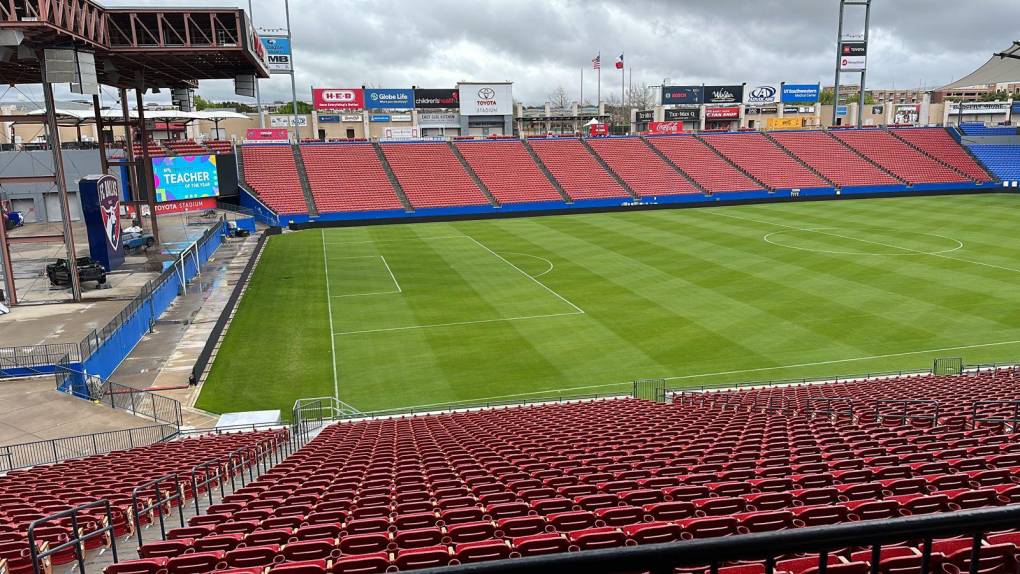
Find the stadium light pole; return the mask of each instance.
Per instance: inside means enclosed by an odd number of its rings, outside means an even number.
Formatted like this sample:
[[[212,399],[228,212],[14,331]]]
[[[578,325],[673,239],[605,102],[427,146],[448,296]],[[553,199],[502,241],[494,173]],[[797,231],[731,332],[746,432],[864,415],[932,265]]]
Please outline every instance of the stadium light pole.
[[[867,66],[865,65],[861,72],[860,89],[858,100],[858,108],[856,116],[856,123],[858,128],[862,128],[863,108],[865,104],[866,96],[866,78]],[[867,48],[869,36],[870,12],[870,0],[864,1],[865,11],[865,16],[863,38],[865,45]]]
[[[260,130],[265,127],[263,118],[259,82],[257,74],[255,77],[255,93],[257,104],[257,110],[259,126]],[[249,18],[252,28],[255,29],[253,14],[253,7],[252,0],[248,0]],[[217,129],[217,134],[219,133]]]
[[[293,123],[295,138],[295,142],[300,142],[300,135],[298,121],[298,109],[296,95],[296,68],[294,64],[294,53],[291,28],[289,8],[289,0],[284,0],[285,9],[288,45],[290,46],[291,56],[291,71],[292,103]]]

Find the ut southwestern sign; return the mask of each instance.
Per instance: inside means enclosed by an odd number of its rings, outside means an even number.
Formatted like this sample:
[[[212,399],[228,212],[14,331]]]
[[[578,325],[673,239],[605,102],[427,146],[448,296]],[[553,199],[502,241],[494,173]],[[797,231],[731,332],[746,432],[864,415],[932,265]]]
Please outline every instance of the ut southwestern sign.
[[[813,103],[818,101],[820,96],[820,88],[819,84],[784,84],[782,87],[781,100],[784,103]]]
[[[364,89],[365,109],[410,109],[414,108],[414,91],[410,89]]]
[[[267,66],[271,73],[292,73],[291,48],[290,39],[285,36],[264,36],[259,39],[262,44],[266,55]]]

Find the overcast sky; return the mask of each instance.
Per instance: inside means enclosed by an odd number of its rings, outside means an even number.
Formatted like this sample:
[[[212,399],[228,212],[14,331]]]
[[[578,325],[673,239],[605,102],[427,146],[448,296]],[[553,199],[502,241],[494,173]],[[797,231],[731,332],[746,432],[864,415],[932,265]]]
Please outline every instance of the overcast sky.
[[[290,0],[299,98],[310,99],[310,85],[326,87],[452,87],[458,80],[514,82],[514,97],[530,105],[543,104],[556,86],[563,85],[572,101],[578,99],[583,68],[586,100],[595,93],[595,78],[590,59],[602,52],[602,94],[619,93],[621,77],[612,62],[623,52],[635,85],[702,83],[832,83],[839,0],[395,0]],[[1019,38],[1020,0],[873,0],[867,86],[875,88],[939,87],[980,67],[991,54]],[[283,28],[285,21],[282,0],[253,0],[255,27]],[[105,5],[247,6],[247,0],[99,0]],[[261,83],[264,101],[289,99],[290,77],[276,76]],[[235,99],[231,82],[205,81],[198,93],[214,99]],[[846,24],[847,33],[863,30],[862,8]]]

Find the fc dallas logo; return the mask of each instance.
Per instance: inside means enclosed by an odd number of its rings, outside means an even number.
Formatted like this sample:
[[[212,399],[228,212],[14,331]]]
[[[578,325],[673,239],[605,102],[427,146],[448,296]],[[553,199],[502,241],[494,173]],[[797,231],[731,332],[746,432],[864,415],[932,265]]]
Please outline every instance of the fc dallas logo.
[[[112,249],[117,250],[121,239],[121,226],[119,217],[120,205],[119,187],[115,178],[109,177],[100,181],[98,185],[98,193],[100,209],[106,237]]]

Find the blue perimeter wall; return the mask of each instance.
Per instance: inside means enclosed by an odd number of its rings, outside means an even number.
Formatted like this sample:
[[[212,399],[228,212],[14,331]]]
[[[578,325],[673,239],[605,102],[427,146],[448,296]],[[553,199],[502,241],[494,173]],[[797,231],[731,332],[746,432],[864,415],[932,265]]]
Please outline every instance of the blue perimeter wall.
[[[403,210],[380,210],[357,212],[342,212],[322,213],[315,218],[305,214],[278,214],[278,224],[282,226],[319,221],[368,221],[378,219],[392,219],[509,213],[556,211],[563,213],[578,209],[607,208],[617,207],[624,211],[628,208],[649,205],[684,204],[723,204],[736,201],[783,199],[794,197],[792,189],[781,189],[772,193],[762,190],[755,190],[740,192],[719,193],[708,196],[700,194],[689,194],[641,198],[637,200],[627,197],[611,199],[579,200],[570,203],[555,201],[516,203],[493,207],[489,205],[479,205],[438,208],[421,208],[409,213]],[[911,187],[899,185],[844,187],[840,195],[885,194],[907,194],[914,192],[968,190],[1001,191],[1001,185],[991,183],[982,185],[970,183],[917,184]],[[796,197],[837,197],[835,189],[831,188],[799,189]],[[242,206],[251,207],[243,202],[246,193],[242,191]]]
[[[84,374],[108,379],[116,369],[149,330],[151,324],[155,321],[167,310],[182,291],[182,279],[179,271],[168,275],[165,281],[154,290],[143,304],[112,333],[84,362],[67,365],[71,370],[76,371],[66,378],[64,384],[57,390],[88,399],[89,393]],[[221,232],[211,235],[209,239],[198,248],[199,262],[190,256],[184,258],[184,281],[188,282],[198,274],[201,265],[205,264],[223,242],[223,229]]]

